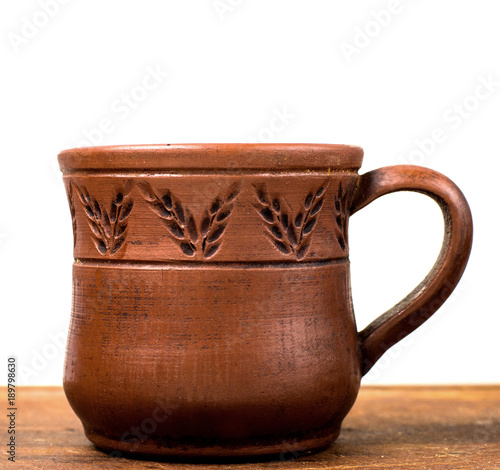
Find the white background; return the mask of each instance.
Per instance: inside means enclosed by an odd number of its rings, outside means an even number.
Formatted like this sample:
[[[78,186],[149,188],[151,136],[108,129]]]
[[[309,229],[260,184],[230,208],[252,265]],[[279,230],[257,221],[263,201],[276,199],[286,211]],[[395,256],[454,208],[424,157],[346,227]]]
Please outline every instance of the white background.
[[[2,72],[0,77],[1,165],[0,273],[2,325],[1,358],[17,354],[22,373],[20,379],[26,384],[61,384],[64,342],[70,316],[72,245],[70,214],[56,160],[57,151],[85,143],[106,144],[267,141],[359,144],[366,150],[363,172],[386,165],[416,163],[441,171],[454,180],[468,197],[475,220],[475,242],[468,269],[454,296],[428,323],[385,356],[365,379],[365,383],[500,383],[498,335],[500,324],[498,295],[500,226],[498,205],[500,93],[500,37],[498,1],[478,0],[471,2],[419,0],[336,1],[332,0],[211,0],[195,1],[65,0],[3,2],[0,15]],[[385,197],[352,218],[350,226],[353,296],[360,329],[407,294],[429,271],[439,251],[444,228],[440,211],[431,200],[417,194],[398,194]],[[269,132],[269,123],[277,111],[291,115],[277,132]],[[152,69],[162,72],[145,90],[140,85]],[[430,144],[435,128],[442,128],[444,142]],[[477,88],[481,81],[494,81],[490,92]],[[44,1],[51,5],[50,16],[41,8]],[[419,142],[426,143],[426,152],[419,151]]]

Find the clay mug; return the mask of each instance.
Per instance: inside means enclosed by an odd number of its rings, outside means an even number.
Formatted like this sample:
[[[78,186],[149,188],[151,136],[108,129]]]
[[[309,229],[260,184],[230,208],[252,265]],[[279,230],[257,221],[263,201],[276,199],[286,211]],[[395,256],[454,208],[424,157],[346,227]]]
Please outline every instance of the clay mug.
[[[342,421],[355,402],[361,378],[387,350],[422,324],[443,304],[458,282],[466,266],[472,244],[472,218],[466,199],[454,183],[434,170],[413,166],[393,166],[358,175],[364,151],[356,146],[297,144],[188,144],[81,148],[63,151],[59,157],[71,210],[74,234],[73,301],[65,365],[64,390],[88,437],[100,449],[148,456],[231,457],[311,451],[325,448],[338,437]],[[442,251],[432,271],[410,295],[358,334],[351,300],[348,233],[349,217],[379,197],[397,191],[416,191],[432,197],[441,207],[446,224]]]

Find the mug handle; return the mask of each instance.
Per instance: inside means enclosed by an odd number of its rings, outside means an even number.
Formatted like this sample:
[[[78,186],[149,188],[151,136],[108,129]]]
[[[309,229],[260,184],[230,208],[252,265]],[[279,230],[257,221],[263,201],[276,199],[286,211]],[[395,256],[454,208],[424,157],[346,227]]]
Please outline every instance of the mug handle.
[[[470,208],[461,190],[447,177],[435,171],[423,167],[407,165],[399,165],[375,170],[360,176],[355,192],[351,210],[352,215],[383,195],[400,191],[412,191],[425,194],[435,200],[441,208],[445,223],[445,234],[442,248],[436,263],[424,280],[403,300],[375,320],[359,333],[362,361],[362,375],[366,374],[387,350],[407,336],[433,315],[451,294],[461,278],[469,258],[472,245],[473,223]]]

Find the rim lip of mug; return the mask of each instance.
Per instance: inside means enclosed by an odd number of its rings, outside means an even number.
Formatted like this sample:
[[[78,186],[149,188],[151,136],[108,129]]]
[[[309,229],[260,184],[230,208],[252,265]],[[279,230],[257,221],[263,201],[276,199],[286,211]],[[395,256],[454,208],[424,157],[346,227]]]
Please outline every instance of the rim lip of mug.
[[[278,143],[248,143],[244,144],[228,143],[218,144],[214,143],[193,144],[117,145],[73,148],[61,151],[58,156],[59,166],[63,172],[86,170],[102,171],[111,170],[139,171],[208,170],[269,170],[273,171],[290,170],[332,170],[357,171],[361,166],[363,158],[363,148],[353,145],[296,143],[298,144]]]

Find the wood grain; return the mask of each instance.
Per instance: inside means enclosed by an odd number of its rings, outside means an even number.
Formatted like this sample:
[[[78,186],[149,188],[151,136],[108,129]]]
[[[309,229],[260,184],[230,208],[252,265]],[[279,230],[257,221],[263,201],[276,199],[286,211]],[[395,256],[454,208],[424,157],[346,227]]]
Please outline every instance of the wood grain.
[[[208,469],[213,470],[235,468],[242,470],[276,468],[299,469],[419,469],[447,469],[451,470],[472,469],[485,470],[500,469],[500,386],[464,386],[460,387],[362,387],[357,403],[345,421],[339,440],[327,450],[318,454],[296,458],[292,455],[284,455],[282,461],[269,462],[193,464],[132,460],[111,457],[93,447],[84,436],[80,422],[69,406],[61,387],[18,388],[18,455],[17,465],[9,463],[4,453],[0,468],[41,469],[105,469]],[[1,413],[2,428],[6,429],[5,413]]]

